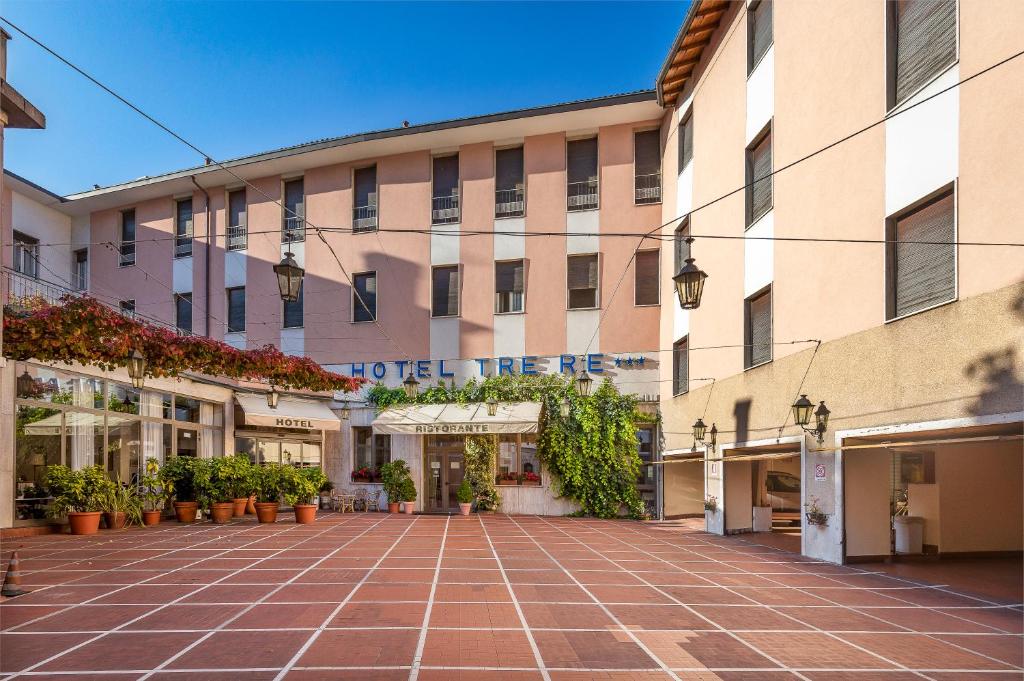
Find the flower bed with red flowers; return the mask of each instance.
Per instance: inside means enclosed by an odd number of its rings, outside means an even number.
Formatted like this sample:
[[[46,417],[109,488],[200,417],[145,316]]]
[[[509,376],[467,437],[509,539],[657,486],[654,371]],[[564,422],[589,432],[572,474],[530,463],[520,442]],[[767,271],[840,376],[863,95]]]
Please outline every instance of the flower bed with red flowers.
[[[184,371],[242,380],[263,381],[282,388],[318,391],[354,391],[363,383],[364,379],[349,377],[326,370],[309,358],[290,356],[269,345],[255,350],[240,350],[222,342],[203,337],[180,335],[174,331],[123,315],[92,298],[67,296],[56,306],[41,299],[20,302],[18,309],[5,307],[3,321],[3,354],[13,359],[86,364],[109,370],[126,366],[132,349],[138,348],[146,358],[145,375],[155,377],[175,377]]]

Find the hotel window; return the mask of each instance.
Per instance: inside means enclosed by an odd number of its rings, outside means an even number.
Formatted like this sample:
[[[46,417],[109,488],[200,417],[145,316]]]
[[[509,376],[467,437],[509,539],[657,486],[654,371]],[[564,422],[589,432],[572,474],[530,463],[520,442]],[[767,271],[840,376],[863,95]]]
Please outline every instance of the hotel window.
[[[247,248],[247,205],[246,190],[241,189],[230,192],[228,196],[228,205],[229,209],[227,233],[227,250],[242,250]]]
[[[459,188],[459,155],[433,157],[432,164],[433,169],[432,188],[432,224],[445,224],[458,223],[460,219]]]
[[[745,368],[750,368],[772,360],[772,326],[771,289],[769,287],[763,291],[745,300]]]
[[[771,209],[773,204],[772,187],[772,136],[770,126],[747,150],[746,154],[747,208],[747,227],[751,226],[761,217]]]
[[[748,74],[754,70],[773,42],[773,35],[772,0],[762,0],[750,6],[747,13],[748,19]]]
[[[282,243],[301,242],[305,240],[304,182],[302,178],[284,182],[284,203],[282,233]]]
[[[659,301],[659,270],[660,250],[643,250],[636,252],[634,261],[635,279],[635,305],[639,306],[650,305],[657,305]]]
[[[693,154],[693,114],[691,109],[679,125],[678,130],[678,171],[681,173],[692,160]]]
[[[28,277],[39,278],[39,240],[18,231],[13,231],[13,258],[15,271]]]
[[[73,254],[73,285],[76,291],[85,291],[88,287],[88,249],[84,248],[75,250]]]
[[[495,263],[495,313],[518,313],[524,311],[525,283],[525,263],[523,259],[508,261],[499,261]]]
[[[134,317],[136,313],[136,303],[135,299],[128,299],[119,301],[119,309],[122,314],[128,317]]]
[[[191,199],[184,199],[176,202],[175,231],[175,244],[174,257],[179,258],[192,256],[193,227],[193,208]]]
[[[676,395],[688,392],[688,337],[684,337],[673,344],[673,395]]]
[[[298,299],[293,302],[284,301],[283,305],[283,328],[301,328],[304,324],[304,287],[300,288]]]
[[[432,317],[450,317],[459,315],[460,291],[459,265],[446,265],[432,267]]]
[[[367,481],[367,473],[371,480],[378,477],[380,466],[391,461],[391,442],[390,435],[373,433],[371,427],[356,427],[352,429],[353,435],[353,461],[352,476],[353,480]],[[357,475],[357,471],[365,472]]]
[[[241,332],[245,331],[245,287],[234,287],[226,289],[228,314],[227,329],[228,332]]]
[[[192,293],[181,293],[174,296],[175,304],[175,324],[177,329],[181,332],[188,333],[192,332]]]
[[[889,102],[890,108],[903,102],[957,60],[957,5],[956,0],[887,0],[889,47]]]
[[[679,271],[684,264],[686,259],[690,257],[690,245],[686,240],[689,235],[689,219],[685,218],[676,229],[674,233],[674,269],[673,274]]]
[[[661,170],[660,129],[634,132],[634,170],[635,204],[642,204],[659,203],[661,199]]]
[[[136,215],[134,209],[129,209],[121,212],[120,218],[121,222],[120,227],[119,254],[119,266],[131,266],[136,264]]]
[[[525,191],[523,146],[505,149],[500,149],[495,152],[495,173],[496,177],[495,218],[517,217],[523,216],[525,212]]]
[[[503,434],[498,436],[498,454],[496,482],[500,485],[540,485],[541,468],[539,458],[537,454],[537,439],[535,434]]]
[[[953,191],[950,189],[890,220],[887,227],[887,319],[893,319],[929,308],[952,300],[956,297],[955,208]]]
[[[376,272],[357,273],[353,277],[353,322],[364,322],[375,321],[377,314],[377,283]]]
[[[599,259],[598,254],[590,254],[586,255],[571,255],[567,257],[568,309],[586,309],[599,307]]]
[[[353,213],[353,233],[375,232],[378,227],[377,217],[378,205],[377,170],[376,165],[369,166],[355,169],[353,177],[354,196]]]
[[[577,211],[597,209],[599,205],[598,164],[598,140],[595,136],[587,139],[573,140],[567,142],[567,211]]]

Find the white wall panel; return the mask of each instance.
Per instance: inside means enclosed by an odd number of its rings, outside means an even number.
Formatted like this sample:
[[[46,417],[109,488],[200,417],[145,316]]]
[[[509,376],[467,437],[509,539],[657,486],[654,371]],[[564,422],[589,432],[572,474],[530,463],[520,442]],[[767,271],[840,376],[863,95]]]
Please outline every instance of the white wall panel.
[[[774,113],[774,46],[771,45],[747,80],[746,105],[746,143],[750,144],[772,118]]]
[[[774,242],[768,239],[774,236],[774,211],[769,211],[747,230],[744,241],[744,296],[748,297],[762,289],[773,281],[773,264]]]

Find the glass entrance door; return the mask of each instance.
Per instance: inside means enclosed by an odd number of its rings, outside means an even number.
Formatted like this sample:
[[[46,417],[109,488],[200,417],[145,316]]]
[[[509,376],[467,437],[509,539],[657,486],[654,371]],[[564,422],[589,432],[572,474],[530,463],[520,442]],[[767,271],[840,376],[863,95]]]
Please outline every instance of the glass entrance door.
[[[443,513],[454,512],[458,507],[456,492],[464,477],[464,458],[463,449],[464,441],[462,437],[428,436],[425,457],[425,492],[424,507],[427,512]]]

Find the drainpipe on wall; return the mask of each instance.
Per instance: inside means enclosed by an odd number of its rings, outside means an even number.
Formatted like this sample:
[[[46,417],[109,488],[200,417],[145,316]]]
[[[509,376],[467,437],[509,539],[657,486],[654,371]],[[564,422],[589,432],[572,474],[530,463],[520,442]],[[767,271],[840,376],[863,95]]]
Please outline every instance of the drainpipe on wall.
[[[210,311],[210,277],[212,248],[215,233],[211,218],[210,199],[208,192],[196,181],[195,176],[190,176],[192,183],[203,193],[205,200],[205,206],[206,226],[207,230],[205,252],[205,336],[210,338],[210,322],[211,318]]]

